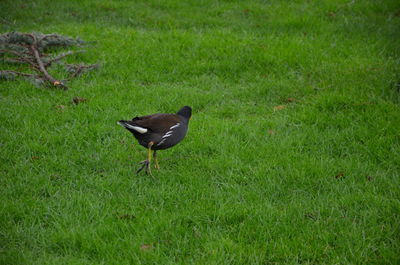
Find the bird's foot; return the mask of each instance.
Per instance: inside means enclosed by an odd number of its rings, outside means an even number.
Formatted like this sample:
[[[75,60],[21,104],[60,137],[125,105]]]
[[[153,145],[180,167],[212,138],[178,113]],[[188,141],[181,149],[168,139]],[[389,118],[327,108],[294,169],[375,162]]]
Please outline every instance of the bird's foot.
[[[144,160],[138,163],[142,165],[137,171],[136,174],[139,174],[144,168],[147,175],[148,173],[152,178],[153,176],[151,172],[150,165],[150,161],[148,160]]]
[[[155,163],[154,166],[155,169],[159,170],[160,168],[158,163]]]

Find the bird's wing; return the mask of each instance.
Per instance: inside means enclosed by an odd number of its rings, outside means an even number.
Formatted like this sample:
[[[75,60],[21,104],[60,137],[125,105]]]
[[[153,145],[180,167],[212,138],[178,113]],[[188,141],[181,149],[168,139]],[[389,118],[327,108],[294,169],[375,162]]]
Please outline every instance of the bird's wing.
[[[168,114],[158,113],[160,114],[146,115],[148,116],[135,117],[132,121],[136,125],[149,130],[153,132],[160,133],[164,133],[168,131],[174,126],[180,122],[180,119],[178,115],[174,114]]]

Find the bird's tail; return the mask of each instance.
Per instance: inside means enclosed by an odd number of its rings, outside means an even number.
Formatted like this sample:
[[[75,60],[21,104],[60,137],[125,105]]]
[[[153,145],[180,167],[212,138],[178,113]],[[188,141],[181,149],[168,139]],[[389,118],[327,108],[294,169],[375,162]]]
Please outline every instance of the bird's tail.
[[[138,126],[134,123],[134,121],[121,120],[116,123],[122,126],[132,132],[134,131],[142,134],[146,133],[148,130],[149,129]]]
[[[126,128],[126,125],[128,121],[124,120],[121,120],[116,123]]]

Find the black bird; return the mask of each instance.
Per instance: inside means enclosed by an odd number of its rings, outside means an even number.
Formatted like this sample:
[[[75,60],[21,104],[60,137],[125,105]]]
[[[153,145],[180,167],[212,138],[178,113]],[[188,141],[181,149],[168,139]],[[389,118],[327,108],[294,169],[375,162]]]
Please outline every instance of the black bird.
[[[188,106],[184,106],[175,114],[159,113],[140,117],[136,117],[131,120],[121,120],[117,122],[131,132],[138,141],[140,145],[148,149],[147,159],[141,162],[142,166],[138,169],[137,173],[138,173],[145,168],[146,173],[149,172],[151,176],[150,166],[151,156],[151,150],[154,150],[153,156],[155,161],[155,168],[159,170],[159,166],[156,154],[157,150],[161,150],[169,148],[179,143],[186,135],[190,118],[192,114],[192,109]]]

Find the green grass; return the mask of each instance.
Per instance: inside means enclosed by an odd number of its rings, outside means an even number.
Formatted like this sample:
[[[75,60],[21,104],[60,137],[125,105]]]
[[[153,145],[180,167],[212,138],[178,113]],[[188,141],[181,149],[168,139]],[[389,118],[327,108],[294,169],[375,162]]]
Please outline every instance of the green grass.
[[[397,0],[251,1],[40,1],[5,0],[0,3],[1,32],[12,31],[58,33],[96,42],[86,52],[69,58],[71,62],[101,63],[101,68],[69,83],[70,90],[64,91],[39,88],[25,81],[0,82],[0,199],[0,264],[400,264],[400,257],[400,73],[400,4]],[[116,121],[157,112],[175,112],[183,105],[192,105],[194,112],[187,138],[176,147],[159,153],[161,170],[155,173],[156,179],[134,173],[146,153]],[[74,96],[88,98],[87,102],[77,105],[70,103]]]

